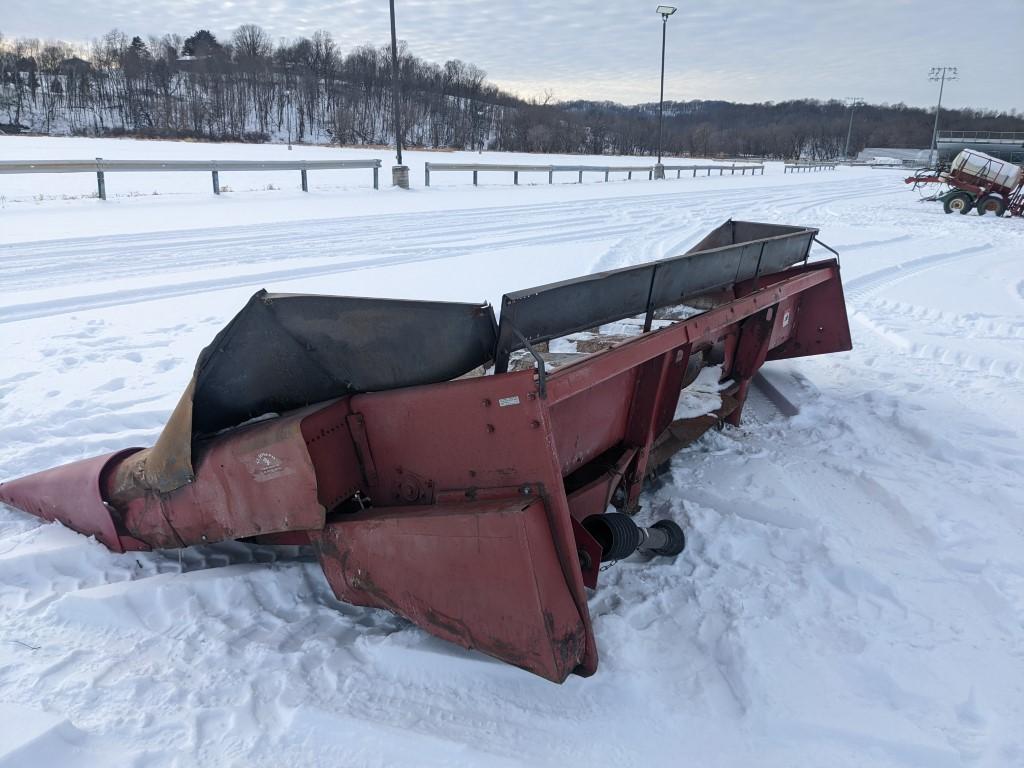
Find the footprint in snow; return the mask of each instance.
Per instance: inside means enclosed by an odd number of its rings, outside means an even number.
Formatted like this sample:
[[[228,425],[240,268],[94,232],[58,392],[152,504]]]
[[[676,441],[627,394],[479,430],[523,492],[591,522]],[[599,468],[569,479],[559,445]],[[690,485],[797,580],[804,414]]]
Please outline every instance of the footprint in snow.
[[[111,380],[95,389],[94,391],[117,391],[123,388],[125,384],[125,380],[122,376]]]

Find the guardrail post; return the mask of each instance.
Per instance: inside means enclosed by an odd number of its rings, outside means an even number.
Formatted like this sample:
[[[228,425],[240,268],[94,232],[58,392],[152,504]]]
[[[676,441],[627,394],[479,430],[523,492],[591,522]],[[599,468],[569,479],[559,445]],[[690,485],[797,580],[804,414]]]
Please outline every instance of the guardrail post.
[[[308,192],[308,186],[307,169],[300,169],[301,177],[301,186],[303,192]]]
[[[474,186],[478,186],[478,172],[479,171],[475,170],[471,173],[473,173],[473,184]]]
[[[629,171],[627,176],[628,180],[631,180],[632,178],[632,171]]]
[[[548,182],[549,184],[553,184],[553,173],[554,173],[553,169],[549,169],[548,174]]]
[[[649,171],[649,180],[653,180],[654,174],[654,173],[653,169]]]
[[[696,178],[697,170],[695,166],[693,169],[692,177],[695,178]]]
[[[214,170],[212,172],[212,183],[213,191],[215,195],[220,195],[219,175],[218,171]]]
[[[425,178],[425,186],[428,187],[430,186],[430,162],[425,162],[424,166]]]
[[[514,185],[518,185],[519,181],[519,173],[518,171],[514,171]]]
[[[373,186],[375,190],[379,188],[379,166],[375,166],[373,169]]]
[[[609,181],[609,170],[605,168],[604,175],[604,181],[607,182]]]
[[[681,178],[681,170],[679,169],[677,169],[677,179]]]
[[[100,170],[102,166],[100,164],[103,158],[96,158],[97,164],[97,175],[98,195],[101,200],[106,200],[105,181],[104,172]]]

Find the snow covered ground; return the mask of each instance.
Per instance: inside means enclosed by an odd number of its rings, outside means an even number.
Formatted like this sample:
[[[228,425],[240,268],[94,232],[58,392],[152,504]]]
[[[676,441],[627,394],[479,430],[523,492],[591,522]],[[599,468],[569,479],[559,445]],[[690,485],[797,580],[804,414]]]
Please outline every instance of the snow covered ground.
[[[775,365],[769,375],[794,395],[800,413],[785,418],[756,394],[744,426],[710,434],[674,460],[671,480],[645,498],[646,516],[676,518],[689,531],[689,549],[674,561],[625,561],[605,572],[590,604],[602,658],[598,675],[557,686],[480,655],[448,646],[389,614],[338,604],[314,561],[300,551],[234,545],[119,556],[68,530],[0,507],[0,766],[389,765],[886,766],[1024,766],[1024,228],[1021,221],[946,215],[905,188],[897,171],[860,168],[785,176],[772,165],[763,176],[512,187],[507,176],[476,190],[455,176],[430,189],[374,191],[351,175],[301,194],[297,177],[278,183],[249,174],[221,181],[236,191],[215,199],[204,176],[111,175],[111,194],[156,189],[160,195],[89,200],[93,177],[0,176],[0,479],[154,439],[187,380],[197,353],[255,289],[498,302],[504,291],[680,252],[728,217],[821,227],[821,239],[841,251],[854,351]],[[0,137],[0,157],[279,157],[285,148]],[[417,178],[428,155],[408,153]],[[301,152],[388,155],[319,148]]]

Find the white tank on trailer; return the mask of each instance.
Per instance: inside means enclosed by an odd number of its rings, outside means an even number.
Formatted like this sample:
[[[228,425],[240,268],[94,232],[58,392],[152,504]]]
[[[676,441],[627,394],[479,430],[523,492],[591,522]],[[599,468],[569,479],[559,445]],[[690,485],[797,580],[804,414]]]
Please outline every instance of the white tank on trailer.
[[[1011,163],[972,149],[964,149],[953,160],[950,171],[951,175],[964,174],[969,175],[1004,188],[1007,193],[1019,185],[1024,171],[1019,167]]]

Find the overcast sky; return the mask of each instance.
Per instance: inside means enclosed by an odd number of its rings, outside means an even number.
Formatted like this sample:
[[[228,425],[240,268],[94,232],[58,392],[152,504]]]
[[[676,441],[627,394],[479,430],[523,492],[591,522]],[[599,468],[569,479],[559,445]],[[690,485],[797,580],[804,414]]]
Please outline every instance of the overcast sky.
[[[947,64],[959,66],[960,80],[946,86],[944,105],[1024,110],[1024,80],[1010,72],[1019,68],[1024,36],[1024,0],[984,0],[983,4],[948,0],[676,0],[680,10],[669,19],[665,99],[720,99],[736,101],[861,97],[868,101],[930,106],[935,102],[938,85],[927,81],[930,67]],[[396,0],[398,34],[419,57],[439,62],[455,57],[482,67],[493,82],[529,98],[550,89],[558,100],[581,98],[633,103],[657,100],[661,28],[655,2],[635,0]],[[320,28],[329,30],[344,51],[362,43],[383,44],[389,40],[388,0],[0,0],[0,35],[88,41],[115,27],[129,34],[187,33],[206,27],[222,38],[241,23],[259,23],[274,38],[308,35]]]

